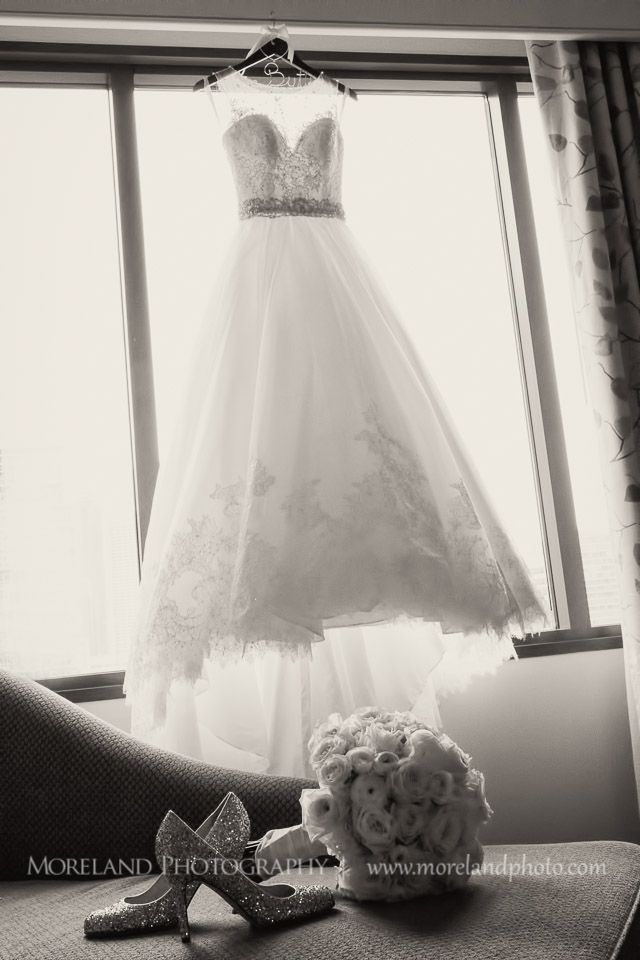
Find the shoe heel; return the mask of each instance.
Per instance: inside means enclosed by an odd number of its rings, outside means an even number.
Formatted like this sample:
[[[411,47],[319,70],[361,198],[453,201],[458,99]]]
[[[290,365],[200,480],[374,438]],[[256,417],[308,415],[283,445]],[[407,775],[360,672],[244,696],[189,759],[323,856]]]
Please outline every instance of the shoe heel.
[[[188,909],[186,899],[187,877],[176,876],[171,878],[171,883],[174,891],[176,912],[178,923],[178,927],[182,942],[187,943],[191,940],[188,916]]]

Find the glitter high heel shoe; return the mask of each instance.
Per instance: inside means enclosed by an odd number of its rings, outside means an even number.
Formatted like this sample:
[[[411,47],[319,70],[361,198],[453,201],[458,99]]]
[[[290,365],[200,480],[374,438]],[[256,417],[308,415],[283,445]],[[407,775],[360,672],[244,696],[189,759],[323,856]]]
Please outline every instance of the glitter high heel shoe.
[[[143,932],[172,927],[178,923],[178,914],[176,906],[175,887],[170,884],[166,876],[162,875],[146,890],[138,895],[122,898],[111,906],[94,911],[84,920],[84,933],[86,937],[101,936],[110,936],[135,932]],[[245,808],[238,798],[231,791],[193,834],[199,838],[208,840],[233,861],[241,860],[250,835],[250,823]],[[183,895],[188,905],[200,885],[200,879],[195,877],[186,884]]]
[[[187,893],[191,875],[195,876],[230,904],[234,912],[256,927],[269,927],[283,922],[300,920],[328,912],[334,905],[334,896],[329,888],[321,886],[296,888],[288,884],[262,886],[255,883],[241,872],[239,865],[226,858],[220,850],[195,834],[173,811],[169,811],[160,826],[156,840],[156,857],[169,883],[174,887],[180,934],[184,943],[190,940]]]

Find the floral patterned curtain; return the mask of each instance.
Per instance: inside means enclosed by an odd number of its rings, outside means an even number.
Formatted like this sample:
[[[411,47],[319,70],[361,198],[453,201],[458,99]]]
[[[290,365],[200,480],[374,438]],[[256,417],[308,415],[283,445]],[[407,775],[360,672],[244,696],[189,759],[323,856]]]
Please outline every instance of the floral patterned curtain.
[[[640,43],[528,42],[527,50],[537,98],[547,136],[573,282],[573,300],[593,407],[600,438],[600,452],[611,524],[620,569],[621,617],[630,720],[637,782],[640,786],[640,160]]]

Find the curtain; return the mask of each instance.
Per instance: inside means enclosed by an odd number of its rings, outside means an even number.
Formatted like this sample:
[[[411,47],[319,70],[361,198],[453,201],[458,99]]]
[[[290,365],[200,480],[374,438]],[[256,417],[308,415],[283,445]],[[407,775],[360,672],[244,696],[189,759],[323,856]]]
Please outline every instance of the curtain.
[[[528,42],[527,52],[550,153],[572,279],[574,307],[595,418],[598,428],[601,464],[620,575],[623,647],[636,780],[640,787],[640,253],[640,43]]]

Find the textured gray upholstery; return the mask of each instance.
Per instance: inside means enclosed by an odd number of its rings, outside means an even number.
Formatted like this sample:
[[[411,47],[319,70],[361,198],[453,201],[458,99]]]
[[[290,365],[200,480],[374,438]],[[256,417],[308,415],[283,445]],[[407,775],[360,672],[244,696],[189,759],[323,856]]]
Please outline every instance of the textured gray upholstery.
[[[154,859],[155,832],[166,811],[171,807],[188,822],[197,827],[230,789],[237,794],[248,809],[254,838],[271,828],[300,822],[299,792],[308,782],[286,778],[244,773],[215,767],[145,745],[39,685],[0,670],[0,879],[27,877],[30,856],[39,865],[44,857],[96,860],[97,871],[104,870],[104,861],[137,858]]]
[[[486,875],[473,879],[465,892],[395,904],[357,904],[341,900],[333,914],[302,924],[261,933],[251,930],[220,898],[204,887],[198,892],[189,911],[193,941],[184,947],[175,931],[101,941],[82,939],[82,920],[89,911],[139,886],[132,879],[80,884],[69,881],[33,881],[0,885],[1,911],[0,957],[15,960],[36,960],[42,958],[134,960],[180,958],[231,960],[422,960],[612,960],[636,960],[640,955],[640,942],[628,940],[624,953],[618,950],[634,906],[640,879],[640,848],[623,843],[605,842],[534,847],[490,847],[487,851],[489,862],[520,862],[523,852],[538,862],[603,861],[608,869],[604,877],[517,877],[510,882],[506,877]],[[328,870],[312,879],[334,885],[334,870]],[[310,876],[294,874],[286,878],[295,883],[310,882]]]

